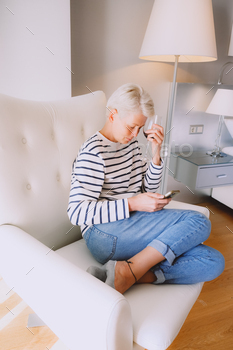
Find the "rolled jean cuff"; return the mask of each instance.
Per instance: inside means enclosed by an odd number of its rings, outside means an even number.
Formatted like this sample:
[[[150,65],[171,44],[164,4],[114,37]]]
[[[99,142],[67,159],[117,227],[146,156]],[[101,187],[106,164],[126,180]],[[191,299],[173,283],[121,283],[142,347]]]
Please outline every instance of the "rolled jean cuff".
[[[156,281],[153,282],[153,284],[161,284],[165,282],[165,278],[164,274],[161,269],[158,269],[154,268],[156,269],[151,269],[154,274],[156,277],[157,278]]]
[[[155,239],[150,243],[147,245],[152,247],[161,253],[166,259],[169,263],[171,266],[175,258],[175,255],[168,245],[167,245],[160,241]]]

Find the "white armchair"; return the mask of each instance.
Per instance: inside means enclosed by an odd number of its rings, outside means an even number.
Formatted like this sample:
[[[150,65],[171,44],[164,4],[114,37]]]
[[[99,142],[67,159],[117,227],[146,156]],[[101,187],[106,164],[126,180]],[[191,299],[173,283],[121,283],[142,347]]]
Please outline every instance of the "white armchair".
[[[6,282],[36,313],[70,350],[84,349],[107,350],[126,350],[137,349],[162,350],[167,349],[177,335],[202,288],[203,283],[192,285],[134,285],[123,295],[86,272],[87,267],[94,264],[99,265],[90,254],[80,233],[79,227],[73,227],[69,221],[66,211],[69,197],[71,166],[82,143],[104,125],[106,99],[103,92],[98,92],[55,102],[38,102],[22,100],[4,95],[0,95],[0,264],[0,273]],[[183,203],[172,201],[168,207],[190,208],[201,211],[208,216],[208,209]]]

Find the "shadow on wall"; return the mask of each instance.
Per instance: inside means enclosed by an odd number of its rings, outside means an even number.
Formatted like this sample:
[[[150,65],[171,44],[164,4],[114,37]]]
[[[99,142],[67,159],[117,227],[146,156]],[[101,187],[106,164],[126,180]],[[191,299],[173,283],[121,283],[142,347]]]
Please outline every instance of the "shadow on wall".
[[[113,72],[119,71],[120,76],[122,80],[114,86],[114,90],[125,81],[125,69],[141,62],[138,57],[152,7],[154,0],[149,0],[145,2],[134,0],[129,0],[126,2],[122,0],[115,1],[111,0],[100,0],[96,2],[92,0],[79,1],[71,0],[71,10],[72,72],[73,70],[72,80],[73,96],[86,93],[85,86],[92,81],[92,86],[91,90],[102,90],[109,94],[106,84],[107,81],[114,77],[107,76]],[[134,82],[137,78],[137,71],[134,72]],[[127,82],[131,81],[127,78]]]
[[[79,1],[71,0],[71,44],[72,72],[74,73],[72,77],[72,95],[75,96],[89,92],[85,88],[89,79],[89,76],[96,80],[96,76],[100,76],[105,73],[106,67],[106,38],[107,32],[105,22],[103,19],[106,17],[107,4],[108,0],[94,1]],[[85,85],[82,88],[81,84]]]
[[[233,89],[233,86],[205,84],[192,84],[178,83],[177,86],[176,102],[173,119],[173,128],[171,133],[172,151],[179,151],[180,145],[183,145],[183,152],[185,145],[190,146],[186,151],[195,150],[205,150],[212,149],[217,135],[219,117],[216,115],[210,115],[205,112],[217,90],[222,88],[227,89]],[[220,141],[221,147],[232,146],[232,138],[224,123],[224,127],[222,131],[221,142]],[[190,134],[190,125],[203,125],[203,133],[199,134]]]

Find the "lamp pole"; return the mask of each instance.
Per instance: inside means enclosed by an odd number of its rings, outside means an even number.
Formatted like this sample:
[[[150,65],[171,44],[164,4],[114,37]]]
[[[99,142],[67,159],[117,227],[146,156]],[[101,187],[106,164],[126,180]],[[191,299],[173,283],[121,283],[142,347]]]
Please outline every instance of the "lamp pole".
[[[176,89],[176,84],[178,65],[180,55],[175,55],[175,61],[173,79],[170,95],[169,102],[167,118],[165,132],[164,145],[165,149],[164,164],[164,172],[161,185],[161,190],[159,191],[163,194],[165,194],[166,189],[167,185],[167,180],[169,169],[169,164],[168,159],[170,159],[170,152],[171,154],[170,145],[170,138],[172,126],[172,119],[174,110],[174,106]]]

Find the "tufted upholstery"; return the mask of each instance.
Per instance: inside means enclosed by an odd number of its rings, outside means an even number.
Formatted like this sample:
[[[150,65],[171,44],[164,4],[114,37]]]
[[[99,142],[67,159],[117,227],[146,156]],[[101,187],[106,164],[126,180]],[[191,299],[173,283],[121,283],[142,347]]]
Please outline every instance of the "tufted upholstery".
[[[14,289],[63,342],[72,350],[87,349],[106,350],[142,350],[146,348],[150,350],[165,350],[175,338],[200,292],[203,284],[189,285],[135,285],[122,295],[85,271],[88,266],[98,264],[88,250],[78,228],[71,225],[66,214],[70,184],[71,165],[77,154],[80,146],[86,139],[102,127],[105,120],[105,95],[101,91],[61,101],[51,102],[37,102],[22,100],[0,94],[0,252],[0,273],[9,287]],[[208,216],[208,209],[172,201],[168,207],[193,209],[201,211]]]
[[[73,161],[77,155],[79,148],[83,142],[104,124],[105,118],[105,95],[101,91],[61,101],[49,102],[38,102],[22,100],[0,94],[0,162],[1,166],[0,181],[0,224],[11,224],[21,228],[45,244],[56,249],[77,239],[80,235],[80,229],[76,227],[66,235],[66,233],[72,226],[66,213],[69,195],[71,167]]]

